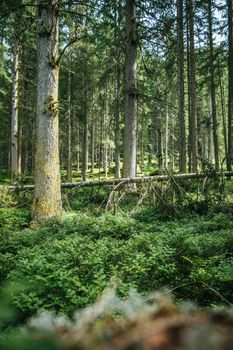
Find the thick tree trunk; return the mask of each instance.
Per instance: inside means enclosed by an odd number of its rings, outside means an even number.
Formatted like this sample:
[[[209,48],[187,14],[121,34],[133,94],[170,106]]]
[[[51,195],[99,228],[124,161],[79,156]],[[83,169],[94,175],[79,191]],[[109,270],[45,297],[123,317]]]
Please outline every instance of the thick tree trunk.
[[[213,134],[214,148],[214,152],[215,164],[216,170],[219,170],[219,153],[218,146],[217,125],[217,119],[216,106],[215,85],[215,73],[214,62],[213,41],[212,19],[212,0],[208,0],[208,21],[209,33],[208,31],[209,39],[209,49],[210,54],[209,58],[210,74],[210,78],[211,100],[211,111],[213,126]]]
[[[233,9],[232,0],[227,0],[228,14],[228,146],[227,167],[227,171],[231,171],[232,167],[233,157],[233,144],[232,140],[233,130],[232,120],[233,110],[233,21],[232,17],[233,13]]]
[[[19,31],[16,24],[15,34],[16,36],[14,46],[14,54],[13,71],[12,94],[12,104],[11,125],[11,181],[13,182],[17,179],[20,174],[19,157],[19,100],[19,36]]]
[[[178,109],[179,131],[179,172],[186,172],[186,145],[185,124],[185,119],[184,96],[184,45],[183,38],[184,34],[183,25],[183,0],[177,0],[177,52],[178,74]]]
[[[190,49],[189,66],[190,70],[189,74],[190,84],[190,123],[189,128],[190,150],[192,161],[191,165],[192,167],[192,171],[195,172],[197,171],[197,129],[196,106],[196,74],[195,55],[194,32],[194,17],[193,4],[193,0],[188,0],[187,5],[188,16],[189,26],[189,43]]]
[[[124,141],[123,164],[123,177],[136,177],[136,162],[137,130],[137,80],[136,76],[137,70],[137,35],[136,12],[136,0],[126,0],[126,51],[125,74],[126,78],[125,89],[126,92],[125,97],[125,120]]]
[[[58,80],[59,76],[58,55],[58,47],[59,29],[58,25],[59,19],[59,1],[55,0],[38,0],[38,31],[37,54],[37,112],[36,135],[35,175],[35,194],[32,215],[33,213],[34,222],[39,223],[51,217],[58,216],[62,209],[59,159],[59,141],[58,112]]]

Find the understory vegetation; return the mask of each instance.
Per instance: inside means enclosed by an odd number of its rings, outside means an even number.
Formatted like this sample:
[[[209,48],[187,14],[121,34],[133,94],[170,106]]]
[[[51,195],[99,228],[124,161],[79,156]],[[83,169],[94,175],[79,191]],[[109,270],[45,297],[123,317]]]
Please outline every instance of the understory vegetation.
[[[233,228],[232,207],[228,202],[231,192],[231,181],[222,182],[219,179],[204,186],[203,180],[193,182],[163,184],[143,184],[139,186],[129,185],[120,187],[116,190],[103,187],[67,190],[63,192],[63,201],[67,209],[61,218],[50,220],[38,227],[32,227],[30,214],[31,194],[26,192],[12,193],[2,191],[0,198],[0,279],[1,290],[0,326],[3,331],[2,341],[15,329],[40,310],[50,310],[72,317],[76,310],[88,306],[97,300],[106,287],[115,288],[120,298],[126,297],[132,288],[142,295],[157,291],[166,295],[170,290],[178,303],[189,300],[202,307],[215,307],[221,305],[233,305]]]

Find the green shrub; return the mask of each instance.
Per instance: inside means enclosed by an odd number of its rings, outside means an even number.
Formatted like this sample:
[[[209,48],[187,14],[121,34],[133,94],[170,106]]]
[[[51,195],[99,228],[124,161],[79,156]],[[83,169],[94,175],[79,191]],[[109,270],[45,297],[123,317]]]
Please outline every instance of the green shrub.
[[[6,186],[1,186],[0,189],[0,208],[9,208],[14,206],[17,202],[14,195],[10,192]]]
[[[98,217],[92,217],[85,215],[72,216],[58,220],[51,220],[44,225],[37,229],[26,229],[16,232],[12,229],[16,224],[17,218],[21,218],[17,224],[21,228],[28,223],[26,213],[15,216],[8,228],[1,234],[0,249],[0,262],[2,287],[6,282],[14,291],[14,285],[20,285],[23,281],[22,288],[11,294],[11,300],[25,316],[33,314],[40,308],[53,309],[71,315],[75,309],[82,307],[93,302],[112,279],[117,281],[119,294],[125,296],[131,287],[135,287],[141,294],[167,287],[173,289],[176,296],[181,299],[190,299],[202,305],[219,304],[228,299],[232,301],[233,280],[232,271],[232,233],[233,222],[230,216],[221,214],[168,221],[154,220],[149,210],[147,219],[143,216],[144,210],[132,219],[122,216],[105,215]]]
[[[0,234],[5,231],[15,232],[16,231],[24,228],[28,226],[29,226],[30,220],[30,213],[28,209],[14,208],[0,208]]]

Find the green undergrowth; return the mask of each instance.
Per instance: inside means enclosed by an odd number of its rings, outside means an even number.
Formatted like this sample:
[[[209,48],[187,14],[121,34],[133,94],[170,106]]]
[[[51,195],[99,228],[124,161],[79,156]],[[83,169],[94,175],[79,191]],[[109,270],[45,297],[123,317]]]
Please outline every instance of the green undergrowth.
[[[233,303],[233,297],[233,220],[231,216],[223,213],[204,215],[197,215],[190,218],[162,220],[156,214],[153,207],[144,207],[137,211],[130,219],[128,215],[118,214],[114,215],[102,213],[97,216],[85,213],[70,213],[57,220],[51,220],[37,229],[31,229],[29,212],[24,209],[0,209],[1,230],[0,237],[0,272],[1,298],[4,302],[0,306],[0,324],[2,328],[21,321],[34,314],[40,309],[54,310],[71,316],[75,310],[94,302],[109,282],[117,286],[120,296],[126,296],[131,287],[135,287],[141,294],[156,290],[172,290],[178,300],[191,300],[202,306],[209,306]]]
[[[37,228],[31,228],[30,208],[33,195],[29,192],[8,192],[5,188],[0,194],[0,328],[11,332],[14,325],[18,325],[41,309],[51,310],[71,316],[75,310],[92,304],[109,284],[113,284],[121,297],[125,297],[131,288],[135,288],[139,293],[144,294],[157,290],[164,292],[171,289],[177,301],[190,300],[205,308],[223,304],[228,305],[233,303],[233,226],[232,207],[229,195],[232,191],[232,181],[225,181],[226,197],[218,178],[204,185],[200,182],[181,182],[170,187],[166,185],[148,188],[146,184],[123,188],[111,196],[111,188],[104,187],[63,190],[63,204],[66,212],[58,219],[49,221]],[[155,192],[159,195],[153,198]]]

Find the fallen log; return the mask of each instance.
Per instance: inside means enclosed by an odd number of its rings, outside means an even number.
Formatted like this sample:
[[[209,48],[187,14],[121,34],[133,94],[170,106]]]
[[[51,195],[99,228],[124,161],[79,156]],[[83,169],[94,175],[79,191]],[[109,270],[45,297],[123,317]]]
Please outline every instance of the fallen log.
[[[146,182],[160,181],[167,181],[171,179],[171,178],[179,180],[180,179],[193,179],[210,178],[216,176],[233,177],[233,172],[226,172],[220,173],[218,172],[214,174],[198,173],[172,174],[160,175],[148,176],[131,178],[109,179],[105,179],[94,181],[86,181],[72,182],[62,183],[61,186],[63,188],[86,187],[101,186],[110,185],[114,186],[120,184],[130,184]],[[2,188],[6,188],[12,191],[16,190],[20,191],[27,190],[34,190],[34,184],[30,184],[28,185],[14,185],[6,186],[4,185],[0,186],[0,190]]]

